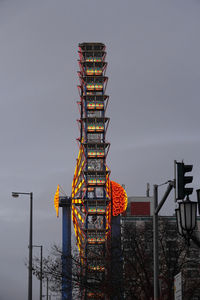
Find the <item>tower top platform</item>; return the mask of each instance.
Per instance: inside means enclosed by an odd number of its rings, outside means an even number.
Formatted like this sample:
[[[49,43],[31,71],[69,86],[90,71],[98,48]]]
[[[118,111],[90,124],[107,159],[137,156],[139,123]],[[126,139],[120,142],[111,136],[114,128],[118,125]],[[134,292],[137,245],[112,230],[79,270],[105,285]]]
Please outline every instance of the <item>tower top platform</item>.
[[[85,43],[80,43],[79,46],[83,51],[92,50],[99,50],[103,51],[105,49],[105,45],[103,43],[95,42],[83,42]]]

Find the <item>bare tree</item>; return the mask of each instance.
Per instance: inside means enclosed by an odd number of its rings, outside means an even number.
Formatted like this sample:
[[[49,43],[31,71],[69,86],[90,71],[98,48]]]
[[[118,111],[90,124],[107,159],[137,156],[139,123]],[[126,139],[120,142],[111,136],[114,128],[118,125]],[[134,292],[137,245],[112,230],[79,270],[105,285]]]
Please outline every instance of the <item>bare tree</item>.
[[[189,248],[186,244],[184,239],[178,235],[175,223],[163,218],[160,218],[159,225],[159,270],[160,288],[161,300],[170,300],[174,298],[174,276],[181,271],[183,276],[183,280],[184,300],[191,300],[193,296],[198,295],[200,291],[199,287],[200,279],[199,271],[200,267],[200,262],[196,258],[194,266],[194,257],[199,256],[199,250],[193,243]],[[123,251],[124,261],[124,289],[125,299],[130,300],[128,299],[148,300],[153,299],[153,240],[152,221],[150,218],[148,222],[129,223],[124,225],[123,232],[123,243],[124,247]]]
[[[99,265],[99,269],[92,268],[92,261],[102,261],[102,254],[94,249],[90,249],[88,265],[83,259],[81,264],[79,254],[73,250],[72,261],[72,277],[68,274],[63,274],[62,267],[62,251],[58,246],[53,246],[50,255],[43,259],[43,276],[48,277],[51,290],[55,292],[62,292],[62,278],[64,277],[68,280],[72,279],[73,295],[73,299],[81,299],[80,290],[86,290],[93,295],[98,296],[100,300],[102,295],[107,299],[122,300],[120,299],[133,300],[149,300],[153,299],[153,250],[152,219],[148,222],[142,222],[138,224],[124,224],[121,229],[122,233],[121,251],[116,252],[112,250],[105,260],[106,272],[103,266]],[[184,300],[190,300],[199,293],[200,276],[199,278],[200,263],[194,259],[194,251],[199,251],[194,246],[187,248],[184,240],[177,234],[175,226],[166,220],[159,220],[159,271],[161,298],[163,300],[171,300],[174,296],[174,276],[182,270],[184,282]],[[123,261],[123,268],[119,272],[122,278],[117,282],[112,273],[112,263],[120,265]],[[34,258],[34,274],[39,277],[40,275],[40,262],[38,258]],[[113,259],[111,253],[118,253]]]

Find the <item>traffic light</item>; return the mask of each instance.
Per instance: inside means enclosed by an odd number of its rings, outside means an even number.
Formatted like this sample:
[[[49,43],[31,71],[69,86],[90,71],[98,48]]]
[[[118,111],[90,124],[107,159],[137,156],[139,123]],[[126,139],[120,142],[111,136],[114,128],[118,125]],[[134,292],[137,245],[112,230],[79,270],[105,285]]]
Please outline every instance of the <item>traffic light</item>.
[[[185,176],[185,173],[190,172],[192,171],[193,165],[186,165],[182,162],[178,162],[177,165],[177,199],[184,199],[186,195],[187,196],[188,196],[193,193],[193,188],[189,187],[185,187],[185,185],[192,182],[193,178],[193,176]]]

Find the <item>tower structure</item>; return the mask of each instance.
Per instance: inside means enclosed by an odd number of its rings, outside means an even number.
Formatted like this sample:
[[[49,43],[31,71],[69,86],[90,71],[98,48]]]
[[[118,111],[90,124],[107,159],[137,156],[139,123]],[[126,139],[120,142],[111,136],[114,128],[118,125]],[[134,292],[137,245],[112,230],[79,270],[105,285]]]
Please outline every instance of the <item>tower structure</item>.
[[[78,105],[80,116],[78,120],[80,134],[77,140],[78,141],[79,151],[72,183],[72,190],[71,197],[60,197],[58,187],[54,199],[54,204],[58,217],[59,211],[59,207],[63,207],[63,253],[70,254],[71,244],[71,238],[70,217],[72,217],[77,244],[79,250],[81,265],[82,278],[84,285],[80,281],[81,299],[102,299],[106,300],[115,299],[119,299],[114,296],[110,297],[105,290],[104,284],[110,279],[111,283],[111,291],[113,286],[121,292],[120,283],[121,285],[120,272],[121,260],[118,264],[115,257],[120,255],[120,242],[116,244],[116,239],[120,240],[120,214],[126,210],[127,204],[127,196],[123,187],[119,184],[110,180],[110,171],[106,163],[107,154],[109,150],[110,144],[106,139],[106,134],[109,123],[109,119],[106,114],[109,97],[106,93],[106,89],[108,78],[105,74],[107,66],[106,57],[106,46],[102,43],[81,43],[79,46],[79,70],[78,72],[80,83],[78,87],[80,98]],[[71,299],[71,290],[72,286],[69,280],[73,280],[71,272],[71,255],[68,255],[68,260],[63,260],[63,273],[63,287],[62,300]]]
[[[82,268],[83,274],[88,281],[91,280],[90,272],[95,272],[100,280],[106,275],[107,269],[106,260],[108,248],[107,246],[110,229],[110,219],[111,215],[110,204],[111,200],[109,191],[110,187],[109,176],[110,172],[106,164],[106,159],[110,144],[106,140],[106,133],[109,122],[109,118],[105,116],[109,97],[106,93],[106,87],[108,78],[105,75],[107,64],[105,60],[106,56],[105,45],[101,43],[81,43],[79,46],[79,65],[80,69],[78,73],[80,82],[79,88],[80,100],[78,103],[80,114],[80,118],[78,121],[80,129],[80,135],[78,139],[79,147],[79,153],[78,157],[72,185],[72,217],[79,250],[81,258]],[[86,289],[82,293],[82,299],[105,299],[102,293],[94,293]]]

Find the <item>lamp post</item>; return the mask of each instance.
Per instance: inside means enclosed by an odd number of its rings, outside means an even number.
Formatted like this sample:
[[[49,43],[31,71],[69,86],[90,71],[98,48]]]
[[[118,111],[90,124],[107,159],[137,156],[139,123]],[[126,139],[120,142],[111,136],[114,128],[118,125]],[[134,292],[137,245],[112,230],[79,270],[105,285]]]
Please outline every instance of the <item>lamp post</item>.
[[[33,247],[40,248],[40,300],[42,300],[42,284],[43,268],[43,264],[42,266],[43,260],[43,246],[41,245],[33,245]]]
[[[154,201],[153,220],[153,250],[154,270],[154,300],[159,300],[159,263],[158,234],[158,214],[166,200],[171,191],[174,187],[175,183],[171,180],[167,182],[168,184],[167,190],[165,192],[160,202],[158,204],[158,189],[159,185],[154,185]]]
[[[47,281],[46,290],[47,288],[46,295],[46,299],[48,300],[49,296],[48,291],[49,293],[48,284],[48,278],[47,276]]]
[[[23,192],[12,192],[12,196],[15,198],[19,197],[19,195],[29,195],[30,197],[30,219],[29,236],[29,259],[28,276],[28,300],[32,300],[32,244],[33,226],[33,193],[31,192],[27,193]]]

